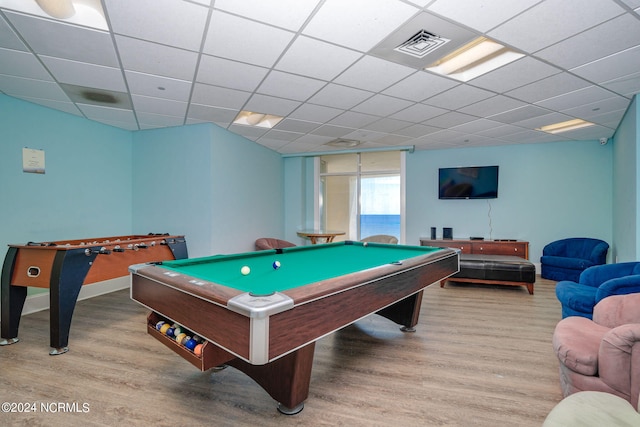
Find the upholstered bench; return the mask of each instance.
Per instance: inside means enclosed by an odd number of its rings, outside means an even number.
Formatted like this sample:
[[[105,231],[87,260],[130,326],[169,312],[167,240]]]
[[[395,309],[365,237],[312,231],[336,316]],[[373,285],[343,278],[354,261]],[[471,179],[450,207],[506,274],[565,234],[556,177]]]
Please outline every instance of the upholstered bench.
[[[529,294],[534,294],[534,284],[536,277],[535,267],[529,260],[515,256],[492,255],[476,254],[460,254],[460,271],[447,279],[441,281],[441,287],[444,287],[446,280],[457,282],[465,282],[487,284],[509,285],[514,286],[526,286]]]

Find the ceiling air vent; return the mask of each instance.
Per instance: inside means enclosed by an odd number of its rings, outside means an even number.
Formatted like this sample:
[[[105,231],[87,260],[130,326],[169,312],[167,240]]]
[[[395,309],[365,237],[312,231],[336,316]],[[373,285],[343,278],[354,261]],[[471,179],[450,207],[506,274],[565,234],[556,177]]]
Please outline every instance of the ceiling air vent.
[[[422,58],[430,53],[446,44],[450,40],[433,34],[425,30],[421,30],[413,36],[411,38],[395,48],[394,50],[418,58]]]

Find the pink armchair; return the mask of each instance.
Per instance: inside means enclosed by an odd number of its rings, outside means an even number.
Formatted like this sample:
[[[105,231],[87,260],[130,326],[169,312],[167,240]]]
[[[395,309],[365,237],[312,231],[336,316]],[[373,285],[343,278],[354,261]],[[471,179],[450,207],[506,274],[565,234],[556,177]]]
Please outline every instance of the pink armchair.
[[[578,316],[572,316],[562,319],[556,326],[553,337],[553,346],[560,363],[560,381],[564,397],[577,392],[589,390],[607,392],[621,397],[631,403],[637,411],[640,388],[640,292],[631,294],[610,296],[600,301],[594,308],[593,320]]]

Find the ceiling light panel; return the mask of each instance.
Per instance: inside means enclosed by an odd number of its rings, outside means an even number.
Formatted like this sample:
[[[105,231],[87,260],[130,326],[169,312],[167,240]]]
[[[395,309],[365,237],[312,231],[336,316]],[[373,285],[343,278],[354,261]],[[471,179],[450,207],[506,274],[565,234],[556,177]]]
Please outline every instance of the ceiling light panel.
[[[0,6],[17,11],[46,18],[70,23],[107,31],[108,27],[104,14],[100,0],[0,0]]]
[[[426,70],[453,78],[465,82],[492,71],[523,57],[524,54],[514,51],[492,40],[482,37],[474,39],[474,40],[426,67]]]

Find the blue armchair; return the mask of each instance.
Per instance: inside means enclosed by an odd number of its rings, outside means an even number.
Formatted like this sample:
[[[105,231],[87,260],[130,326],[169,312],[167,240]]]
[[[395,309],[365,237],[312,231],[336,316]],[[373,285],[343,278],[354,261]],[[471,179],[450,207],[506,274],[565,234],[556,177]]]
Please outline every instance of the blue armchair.
[[[544,247],[541,259],[541,277],[547,279],[559,281],[563,280],[578,281],[581,273],[588,268],[597,265],[605,264],[609,245],[602,240],[590,238],[568,238],[549,243]]]
[[[561,281],[556,284],[556,295],[562,306],[562,317],[575,316],[580,316],[592,319],[594,306],[601,300],[609,296],[636,293],[640,293],[640,262],[624,262],[626,263],[608,264],[588,268],[580,275],[579,282],[567,281]]]

